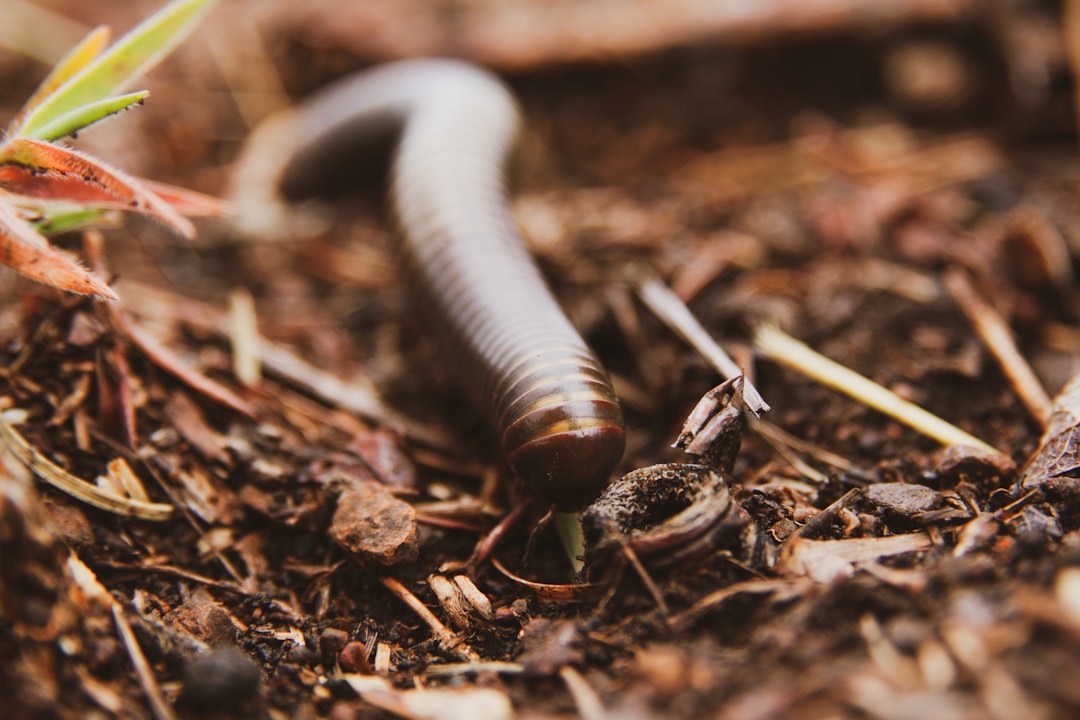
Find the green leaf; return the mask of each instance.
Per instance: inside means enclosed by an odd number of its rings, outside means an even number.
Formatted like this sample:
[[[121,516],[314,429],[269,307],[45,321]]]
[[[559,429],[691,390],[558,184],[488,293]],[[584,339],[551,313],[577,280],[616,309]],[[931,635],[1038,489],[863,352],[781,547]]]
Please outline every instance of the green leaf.
[[[39,282],[70,292],[113,300],[119,300],[114,291],[102,280],[65,254],[54,248],[38,233],[31,223],[23,219],[13,206],[0,197],[0,263],[7,265],[21,274]]]
[[[97,102],[114,94],[130,82],[145,74],[184,39],[208,11],[216,0],[175,0],[138,25],[107,50],[64,82],[50,95],[30,111],[20,125],[12,129],[11,136],[42,139],[41,131],[63,117],[83,106]]]
[[[86,127],[125,110],[134,105],[140,103],[149,95],[148,91],[143,90],[90,103],[79,107],[34,132],[32,136],[24,136],[39,140],[50,141],[56,140],[72,134]]]
[[[105,26],[99,26],[91,31],[76,45],[63,58],[53,69],[22,108],[9,126],[9,134],[14,135],[17,128],[21,126],[28,115],[74,74],[85,67],[97,57],[108,43],[111,31]]]
[[[553,524],[565,552],[575,573],[581,572],[584,568],[583,558],[585,554],[584,537],[579,513],[554,513]]]
[[[92,226],[100,227],[103,215],[111,211],[98,208],[86,208],[73,205],[67,205],[52,207],[41,203],[38,207],[39,214],[31,223],[39,233],[49,236],[67,232]]]

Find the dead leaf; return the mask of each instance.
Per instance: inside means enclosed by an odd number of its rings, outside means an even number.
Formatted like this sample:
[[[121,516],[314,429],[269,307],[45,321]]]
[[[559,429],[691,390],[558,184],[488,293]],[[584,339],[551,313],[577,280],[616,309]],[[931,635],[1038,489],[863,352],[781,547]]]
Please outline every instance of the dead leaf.
[[[1051,415],[1038,447],[1022,469],[1018,488],[1023,491],[1039,488],[1049,491],[1080,491],[1080,375],[1075,375],[1065,386],[1054,399]]]
[[[0,194],[0,262],[35,281],[70,292],[116,301],[118,297],[106,283],[69,256],[51,246],[36,230],[31,224],[17,213],[14,207],[5,202],[6,194]]]
[[[194,226],[140,180],[76,150],[61,145],[24,138],[11,138],[0,147],[1,185],[11,193],[44,200],[71,200],[84,205],[141,212],[156,217],[184,237],[191,238],[195,233]]]

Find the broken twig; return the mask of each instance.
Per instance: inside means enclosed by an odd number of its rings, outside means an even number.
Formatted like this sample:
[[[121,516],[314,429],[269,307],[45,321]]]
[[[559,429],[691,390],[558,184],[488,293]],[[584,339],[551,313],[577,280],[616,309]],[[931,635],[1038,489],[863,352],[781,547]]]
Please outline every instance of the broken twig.
[[[638,290],[639,297],[664,323],[693,347],[723,376],[728,379],[744,374],[742,370],[709,334],[678,296],[660,281],[654,278],[647,278],[640,283]],[[771,409],[750,381],[746,380],[744,384],[743,393],[746,406],[757,416]]]
[[[901,398],[894,393],[848,368],[814,351],[810,347],[786,334],[774,325],[765,324],[759,327],[754,338],[754,348],[768,357],[851,397],[936,440],[946,446],[962,445],[1001,455],[1001,451],[920,407]]]
[[[981,298],[964,271],[955,270],[945,274],[945,285],[950,295],[966,316],[1011,383],[1028,412],[1041,428],[1045,428],[1050,417],[1052,401],[1032,369],[1017,348],[1011,330],[994,308]]]

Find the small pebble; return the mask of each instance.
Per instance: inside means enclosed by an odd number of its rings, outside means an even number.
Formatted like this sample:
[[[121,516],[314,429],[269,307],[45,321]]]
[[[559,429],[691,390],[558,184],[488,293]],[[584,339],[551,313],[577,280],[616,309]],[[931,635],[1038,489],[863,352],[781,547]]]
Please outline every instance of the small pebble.
[[[906,516],[928,511],[936,507],[941,499],[941,494],[935,490],[922,485],[903,483],[881,483],[867,486],[864,490],[864,496],[870,502],[887,511]]]
[[[347,644],[342,648],[338,656],[338,664],[343,672],[352,673],[371,674],[373,671],[367,657],[368,649],[364,643],[354,641]]]
[[[329,627],[322,631],[319,637],[319,647],[322,659],[322,663],[325,670],[330,671],[336,666],[338,656],[341,651],[349,641],[349,635],[345,630]]]
[[[233,646],[225,646],[205,655],[196,656],[189,660],[184,669],[182,699],[189,707],[206,708],[237,708],[258,693],[261,676],[259,668],[245,653]]]
[[[418,534],[413,507],[393,496],[386,487],[374,482],[359,482],[344,490],[339,497],[329,532],[333,539],[349,552],[360,558],[385,566],[411,562],[417,559],[419,551]]]

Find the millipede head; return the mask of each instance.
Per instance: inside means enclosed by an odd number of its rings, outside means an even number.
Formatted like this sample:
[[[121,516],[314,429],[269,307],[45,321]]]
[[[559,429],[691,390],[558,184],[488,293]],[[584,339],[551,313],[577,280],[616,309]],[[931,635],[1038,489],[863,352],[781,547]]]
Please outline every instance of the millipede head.
[[[598,497],[608,482],[623,453],[625,445],[625,431],[621,424],[606,422],[542,435],[526,441],[508,452],[509,464],[536,496],[555,505],[560,511],[573,511],[580,510]]]

